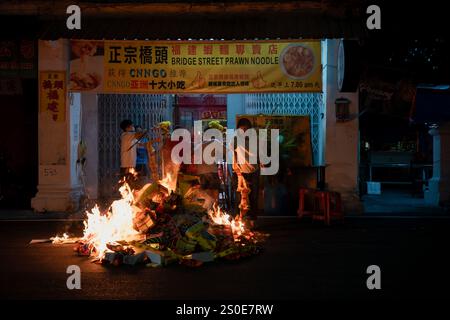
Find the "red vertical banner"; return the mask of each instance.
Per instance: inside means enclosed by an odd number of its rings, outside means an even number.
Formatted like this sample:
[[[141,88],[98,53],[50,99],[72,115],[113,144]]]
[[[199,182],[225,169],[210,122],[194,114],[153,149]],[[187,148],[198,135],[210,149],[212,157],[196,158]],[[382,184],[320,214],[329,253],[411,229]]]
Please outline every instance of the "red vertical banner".
[[[66,71],[41,71],[39,79],[40,101],[40,113],[46,112],[50,113],[53,120],[56,121],[61,122],[65,121],[66,101]]]

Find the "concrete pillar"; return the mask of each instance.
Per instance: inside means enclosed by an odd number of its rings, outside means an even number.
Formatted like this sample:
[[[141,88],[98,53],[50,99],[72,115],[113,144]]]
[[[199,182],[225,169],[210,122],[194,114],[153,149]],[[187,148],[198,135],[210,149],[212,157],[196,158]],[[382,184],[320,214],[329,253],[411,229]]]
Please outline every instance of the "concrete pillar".
[[[425,191],[424,197],[427,204],[433,206],[438,206],[443,202],[450,200],[450,123],[444,123],[437,128],[429,130],[429,134],[433,136],[433,176],[428,182],[428,190]]]
[[[33,209],[40,212],[49,211],[74,211],[78,209],[82,190],[76,167],[77,151],[78,142],[80,137],[80,111],[81,99],[80,94],[66,94],[66,102],[65,121],[60,122],[54,121],[48,111],[39,112],[38,119],[39,167],[39,183],[37,187],[38,191],[35,197],[30,202]],[[39,41],[39,71],[66,71],[66,87],[68,86],[69,66],[69,45],[67,40],[61,40],[54,41]]]
[[[87,148],[85,169],[83,177],[86,196],[92,200],[98,199],[98,119],[98,113],[97,94],[93,93],[82,93],[81,98],[82,114],[81,137],[86,144]]]
[[[358,195],[358,165],[359,121],[357,116],[359,108],[359,93],[339,93],[337,86],[337,55],[339,40],[325,40],[326,52],[323,63],[324,67],[324,75],[326,107],[325,159],[326,168],[325,173],[326,184],[329,190],[340,192],[342,197],[345,213],[361,213],[363,208]],[[351,101],[350,108],[350,114],[353,116],[351,121],[344,122],[336,122],[335,111],[335,100],[340,97],[345,97]]]

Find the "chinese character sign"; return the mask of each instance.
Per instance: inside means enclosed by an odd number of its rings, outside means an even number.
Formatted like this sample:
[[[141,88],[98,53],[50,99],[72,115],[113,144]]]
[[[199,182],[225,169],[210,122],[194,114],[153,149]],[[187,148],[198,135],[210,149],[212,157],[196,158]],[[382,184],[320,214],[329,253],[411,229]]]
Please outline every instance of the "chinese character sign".
[[[49,112],[51,116],[54,121],[65,121],[66,99],[66,79],[65,81],[66,73],[63,71],[41,71],[40,74],[39,84],[40,96],[40,113]]]
[[[9,40],[7,41],[0,41],[0,77],[10,77],[33,78],[37,76],[36,70],[37,64],[37,52],[36,41],[30,40]]]
[[[69,89],[73,91],[90,91],[120,93],[244,93],[267,92],[321,92],[322,88],[320,40],[290,42],[276,41],[248,41],[238,42],[222,41],[218,42],[208,41],[199,42],[185,41],[106,41],[102,43],[90,41],[77,41],[72,43],[72,52],[78,52],[76,59],[71,61],[71,84]],[[104,59],[101,64],[99,59]]]

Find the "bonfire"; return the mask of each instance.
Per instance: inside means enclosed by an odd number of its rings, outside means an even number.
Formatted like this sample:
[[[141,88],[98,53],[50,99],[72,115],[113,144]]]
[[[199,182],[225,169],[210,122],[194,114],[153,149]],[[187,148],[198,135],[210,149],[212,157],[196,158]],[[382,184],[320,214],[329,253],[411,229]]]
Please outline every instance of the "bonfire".
[[[103,211],[96,205],[86,213],[82,238],[72,238],[66,234],[52,238],[53,243],[75,243],[74,251],[81,256],[91,256],[93,261],[114,265],[143,263],[151,267],[166,265],[175,262],[190,266],[198,266],[217,259],[233,260],[256,254],[261,251],[261,245],[267,235],[250,230],[245,224],[240,213],[234,216],[212,201],[206,190],[202,190],[192,177],[178,178],[178,171],[174,174],[167,174],[165,178],[156,182],[147,184],[134,191],[124,179],[119,189],[120,199],[113,201],[108,209]],[[181,179],[178,184],[183,184],[183,188],[177,187],[177,179]]]

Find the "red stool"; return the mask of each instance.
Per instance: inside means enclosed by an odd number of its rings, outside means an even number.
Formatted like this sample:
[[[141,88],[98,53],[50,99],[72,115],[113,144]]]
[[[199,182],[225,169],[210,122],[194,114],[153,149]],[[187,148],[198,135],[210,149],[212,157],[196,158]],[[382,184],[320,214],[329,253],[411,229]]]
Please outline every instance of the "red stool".
[[[330,224],[332,219],[336,220],[340,220],[343,221],[344,217],[343,207],[342,204],[341,197],[340,193],[336,192],[328,192],[327,208],[328,216],[328,225]]]
[[[328,203],[328,192],[324,191],[317,191],[316,190],[314,199],[315,205],[316,210],[312,216],[313,221],[316,220],[324,221],[327,225],[329,218],[327,201]]]
[[[316,190],[307,188],[300,188],[299,193],[299,207],[297,213],[299,218],[301,218],[307,216],[313,216],[316,210],[315,205],[315,194]],[[308,202],[310,202],[310,208],[305,208],[307,207],[305,201],[308,197],[311,201]]]
[[[340,193],[336,192],[328,191],[321,191],[313,189],[301,188],[299,192],[299,208],[297,212],[299,217],[300,218],[307,216],[311,216],[313,221],[316,220],[324,221],[325,225],[330,225],[332,220],[343,220],[344,216],[342,204],[341,197]],[[312,208],[306,208],[305,201],[308,196],[312,201]]]
[[[336,192],[326,191],[315,191],[315,207],[316,209],[312,217],[313,221],[316,220],[324,221],[325,224],[329,226],[332,220],[339,220],[343,221],[344,217],[343,209],[342,204],[340,193]]]

